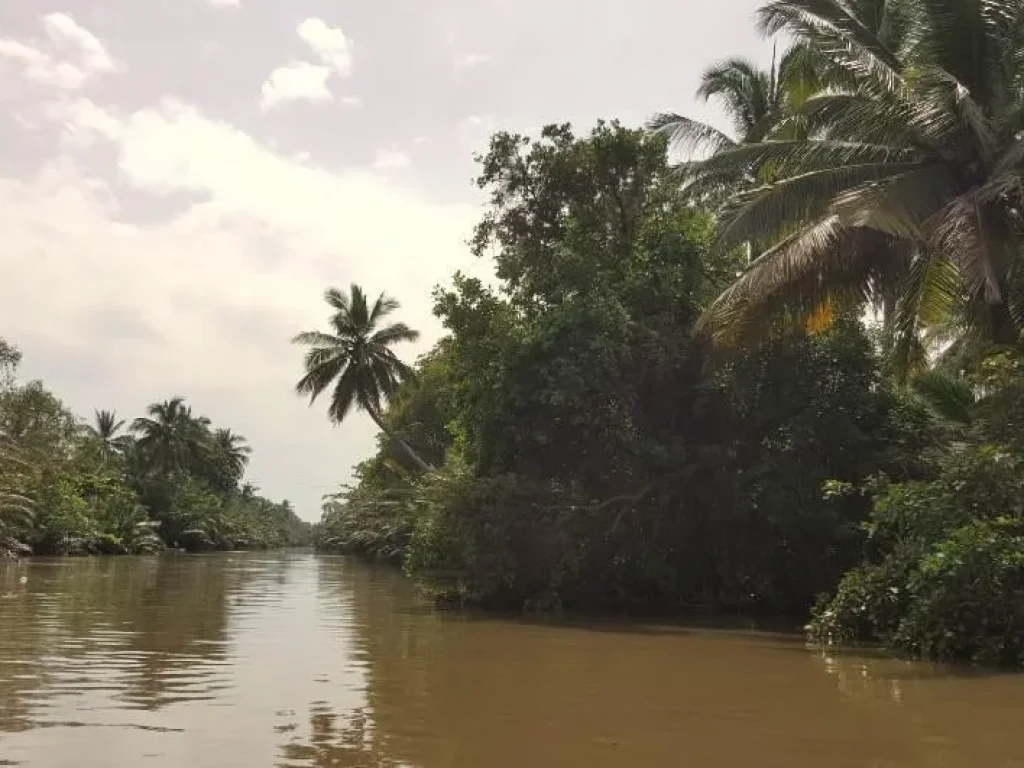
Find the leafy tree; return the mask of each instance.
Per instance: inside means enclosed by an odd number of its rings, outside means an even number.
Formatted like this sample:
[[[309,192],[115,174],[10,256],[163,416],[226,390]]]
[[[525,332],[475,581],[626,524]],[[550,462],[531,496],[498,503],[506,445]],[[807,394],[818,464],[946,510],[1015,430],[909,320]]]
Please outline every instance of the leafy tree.
[[[717,333],[763,325],[766,315],[794,313],[801,317],[837,303],[890,294],[898,351],[905,357],[920,328],[972,333],[992,343],[1017,344],[1023,320],[1020,272],[1021,186],[1020,116],[1024,113],[1024,69],[1020,53],[1024,39],[1024,2],[903,1],[777,0],[760,9],[760,24],[767,33],[784,30],[814,50],[829,54],[845,78],[806,100],[800,113],[813,127],[807,139],[771,140],[725,150],[692,167],[692,181],[713,183],[721,174],[734,175],[772,163],[772,181],[734,195],[723,211],[722,244],[758,239],[774,242],[718,300],[708,315],[708,328]]]
[[[371,307],[363,290],[354,283],[347,295],[334,287],[326,291],[325,300],[334,311],[330,318],[331,333],[313,331],[301,333],[293,339],[294,343],[309,347],[305,360],[305,374],[296,385],[297,393],[309,396],[311,404],[327,388],[333,386],[328,413],[333,422],[340,424],[354,406],[368,413],[380,430],[400,445],[414,463],[425,472],[432,468],[412,447],[393,432],[383,419],[382,408],[395,393],[400,383],[411,375],[411,369],[397,357],[390,347],[399,342],[416,340],[419,334],[400,321],[380,327],[387,316],[399,308],[398,302],[382,293]]]
[[[737,268],[736,256],[711,251],[712,225],[679,188],[666,158],[664,138],[611,123],[578,137],[566,126],[548,126],[537,139],[498,133],[481,161],[480,183],[491,199],[473,241],[477,254],[494,258],[500,282],[495,288],[462,276],[435,294],[436,311],[450,333],[433,355],[420,361],[420,385],[400,387],[385,418],[405,419],[405,404],[424,398],[416,440],[447,445],[443,470],[420,477],[395,467],[383,440],[376,456],[359,467],[356,486],[329,500],[318,533],[320,545],[403,563],[446,598],[496,606],[680,612],[698,604],[706,609],[801,613],[857,559],[868,502],[822,498],[822,483],[831,478],[857,484],[881,467],[898,477],[914,470],[924,415],[904,405],[884,381],[868,338],[854,321],[839,323],[828,333],[779,335],[744,362],[709,371],[702,344],[691,335],[694,322]]]

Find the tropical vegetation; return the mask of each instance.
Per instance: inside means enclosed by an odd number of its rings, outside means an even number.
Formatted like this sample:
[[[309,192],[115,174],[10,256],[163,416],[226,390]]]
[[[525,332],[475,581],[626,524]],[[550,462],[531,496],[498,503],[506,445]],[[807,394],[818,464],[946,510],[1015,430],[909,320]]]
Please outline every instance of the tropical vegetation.
[[[338,293],[331,333],[301,337],[311,348],[299,392],[315,396],[334,381],[337,422],[353,403],[369,411],[382,430],[375,454],[356,468],[353,483],[326,498],[316,545],[396,563],[443,601],[487,607],[683,615],[721,613],[792,617],[824,644],[867,640],[910,655],[1024,667],[1024,439],[1024,281],[1024,0],[773,0],[758,11],[759,28],[787,43],[768,69],[733,57],[707,69],[697,96],[719,102],[731,124],[725,131],[671,112],[657,113],[643,131],[605,122],[582,136],[567,125],[549,125],[534,137],[499,132],[479,159],[478,185],[489,199],[470,244],[495,267],[493,283],[458,275],[433,295],[446,334],[411,368],[365,355],[368,311],[346,320],[362,292]]]
[[[110,410],[95,410],[92,421],[82,422],[39,381],[20,382],[17,375],[21,354],[12,344],[0,339],[0,554],[129,554],[158,552],[170,547],[192,551],[276,547],[309,543],[311,527],[298,518],[288,501],[277,503],[260,496],[243,479],[251,450],[243,437],[227,429],[213,428],[208,418],[194,414],[183,398],[175,397],[150,405],[145,415],[128,422]]]

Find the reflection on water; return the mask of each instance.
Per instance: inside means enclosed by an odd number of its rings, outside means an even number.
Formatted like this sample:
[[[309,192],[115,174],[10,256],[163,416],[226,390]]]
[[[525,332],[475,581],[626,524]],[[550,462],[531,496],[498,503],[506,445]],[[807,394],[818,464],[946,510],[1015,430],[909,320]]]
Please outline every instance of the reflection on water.
[[[0,765],[132,768],[139,766],[217,768],[368,766],[435,768],[688,765],[711,766],[1024,768],[1024,678],[808,651],[799,641],[781,636],[613,625],[584,627],[465,617],[433,612],[414,600],[410,585],[394,573],[341,559],[282,553],[185,557],[41,560],[0,567]]]

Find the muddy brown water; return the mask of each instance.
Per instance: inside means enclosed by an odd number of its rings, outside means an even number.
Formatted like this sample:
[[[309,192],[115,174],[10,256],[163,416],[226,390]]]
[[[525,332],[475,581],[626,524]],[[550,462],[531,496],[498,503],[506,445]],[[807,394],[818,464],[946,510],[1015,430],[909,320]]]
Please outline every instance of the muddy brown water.
[[[813,768],[1024,768],[1024,676],[984,674],[956,668],[820,652],[784,635],[616,624],[584,626],[461,616],[430,611],[398,573],[341,558],[299,553],[48,560],[0,565],[0,764],[43,768],[218,768],[400,766],[423,768],[502,768],[679,766]]]

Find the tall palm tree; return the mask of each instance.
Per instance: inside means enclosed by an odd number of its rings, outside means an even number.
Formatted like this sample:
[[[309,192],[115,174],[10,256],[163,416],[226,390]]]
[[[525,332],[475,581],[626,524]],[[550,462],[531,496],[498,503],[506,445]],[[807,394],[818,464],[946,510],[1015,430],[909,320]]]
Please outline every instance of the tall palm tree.
[[[817,81],[818,62],[812,58],[807,46],[793,45],[779,59],[774,54],[771,66],[765,70],[749,59],[733,57],[715,64],[704,71],[696,95],[699,100],[719,103],[731,125],[731,135],[706,123],[672,112],[656,113],[647,124],[650,129],[667,136],[671,144],[688,153],[715,153],[742,145],[759,142],[773,135]]]
[[[103,462],[111,456],[123,454],[127,446],[129,437],[120,433],[125,424],[124,420],[118,419],[115,411],[99,410],[94,410],[94,423],[86,427],[87,431],[92,438],[97,441]]]
[[[132,431],[138,434],[137,447],[146,456],[151,469],[167,473],[195,466],[201,457],[210,422],[206,417],[193,417],[191,408],[185,405],[183,397],[175,396],[168,400],[148,406],[147,411],[148,416],[135,419],[131,426]]]
[[[770,68],[764,69],[746,58],[731,58],[715,64],[704,71],[696,95],[699,100],[719,103],[731,125],[731,135],[709,124],[674,113],[657,113],[647,123],[648,130],[666,136],[671,147],[681,151],[685,157],[677,167],[685,182],[690,180],[694,164],[700,165],[701,156],[711,155],[774,138],[794,138],[806,135],[806,125],[797,115],[799,106],[819,85],[830,64],[806,45],[798,43],[790,47],[779,60],[774,50]],[[708,173],[700,174],[701,184],[690,191],[705,205],[719,205],[738,189],[747,189],[769,180],[773,171],[769,163],[759,167],[722,168],[714,178]],[[747,245],[748,257],[760,246],[751,241]]]
[[[725,246],[755,239],[773,242],[711,308],[703,326],[716,335],[763,324],[766,316],[781,313],[803,316],[834,304],[862,300],[890,291],[894,297],[894,326],[904,349],[922,328],[974,333],[994,343],[1017,344],[1024,325],[1024,269],[1020,255],[1024,216],[1024,0],[774,0],[759,10],[761,28],[769,34],[784,30],[817,51],[829,55],[845,77],[807,100],[800,112],[812,127],[809,139],[769,140],[726,149],[689,169],[694,184],[772,164],[774,180],[733,196],[723,211],[722,241]]]
[[[383,416],[383,408],[396,391],[400,383],[411,375],[411,369],[394,354],[390,347],[396,343],[416,340],[420,334],[401,322],[382,325],[387,316],[399,308],[398,302],[382,293],[370,307],[363,289],[353,283],[348,294],[336,288],[327,289],[324,299],[334,311],[329,320],[330,332],[311,331],[298,334],[292,342],[309,348],[305,358],[305,374],[295,386],[298,394],[309,395],[311,405],[324,390],[333,385],[328,413],[331,420],[340,424],[354,407],[366,411],[381,431],[401,446],[415,464],[426,472],[433,468],[389,428]]]
[[[227,429],[216,429],[213,433],[211,439],[211,448],[215,455],[227,464],[231,474],[236,482],[241,479],[248,463],[252,449],[247,443],[246,438]]]

